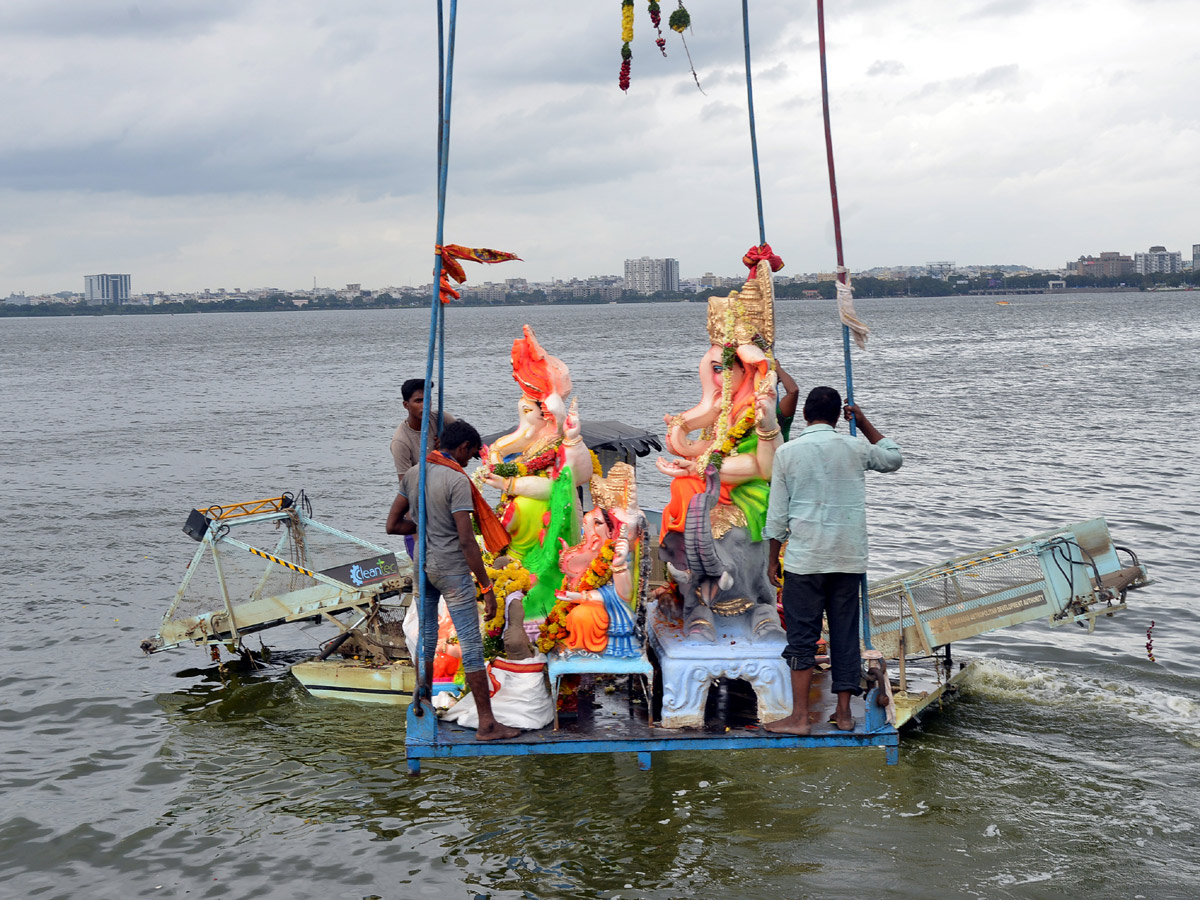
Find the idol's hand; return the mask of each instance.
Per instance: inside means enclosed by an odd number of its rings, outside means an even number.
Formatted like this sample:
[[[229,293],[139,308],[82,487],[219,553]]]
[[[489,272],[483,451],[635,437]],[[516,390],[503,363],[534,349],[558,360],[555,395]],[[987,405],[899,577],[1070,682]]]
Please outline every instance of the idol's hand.
[[[685,477],[695,474],[695,462],[692,460],[669,460],[662,457],[658,457],[655,463],[660,472],[671,477]]]
[[[564,437],[565,441],[574,444],[581,434],[581,426],[577,409],[577,399],[572,399],[571,405],[568,412],[564,425]]]
[[[768,431],[773,430],[776,426],[776,400],[773,393],[770,395],[758,395],[756,400],[757,416],[758,426]]]

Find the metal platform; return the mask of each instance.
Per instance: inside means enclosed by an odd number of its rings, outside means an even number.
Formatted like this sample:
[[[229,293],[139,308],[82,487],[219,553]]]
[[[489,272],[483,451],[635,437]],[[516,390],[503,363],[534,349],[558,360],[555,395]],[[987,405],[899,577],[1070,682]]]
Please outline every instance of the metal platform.
[[[637,753],[639,768],[648,769],[654,752],[689,750],[725,750],[872,747],[883,748],[888,765],[898,762],[899,731],[886,722],[886,710],[875,705],[875,690],[851,703],[857,726],[854,731],[842,732],[826,721],[834,710],[835,698],[830,695],[826,675],[819,671],[813,679],[812,710],[812,734],[805,736],[776,735],[763,730],[757,723],[754,692],[746,682],[721,680],[709,691],[703,727],[671,729],[650,725],[644,698],[631,697],[625,677],[611,682],[598,682],[591,700],[582,693],[575,719],[561,718],[559,731],[548,729],[524,733],[514,739],[493,742],[476,740],[474,731],[438,721],[428,705],[413,703],[408,709],[406,751],[409,773],[419,774],[421,759],[490,756],[554,755],[584,753]],[[614,693],[605,692],[604,686],[616,686]]]

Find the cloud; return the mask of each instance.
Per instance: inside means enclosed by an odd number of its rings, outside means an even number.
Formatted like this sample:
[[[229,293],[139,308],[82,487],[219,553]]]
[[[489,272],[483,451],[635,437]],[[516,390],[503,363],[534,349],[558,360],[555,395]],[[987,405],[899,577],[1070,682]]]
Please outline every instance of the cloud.
[[[136,3],[119,0],[6,0],[0,11],[0,34],[8,33],[49,38],[59,41],[77,37],[132,37],[144,39],[156,39],[171,35],[190,34],[232,17],[242,5],[232,0],[152,0]]]
[[[904,64],[896,60],[876,60],[869,67],[866,73],[868,77],[876,77],[882,75],[893,76],[902,75],[905,71]]]
[[[134,270],[144,288],[310,284],[314,268],[323,283],[392,284],[428,272],[434,202],[437,47],[432,4],[347,0],[335,9],[325,0],[8,0],[0,5],[0,191],[7,213],[0,225],[0,291],[74,288],[83,270]],[[1088,240],[1112,249],[1195,242],[1187,212],[1200,206],[1200,185],[1191,176],[1200,126],[1189,86],[1200,81],[1200,61],[1178,34],[1200,22],[1200,11],[1191,0],[1160,0],[1152,17],[1137,0],[1068,0],[1050,6],[973,0],[952,16],[933,16],[916,0],[850,0],[829,5],[826,32],[833,133],[847,239],[856,267],[940,258],[1051,264],[1089,252]],[[758,231],[747,135],[741,9],[736,3],[696,6],[686,41],[706,96],[696,90],[680,36],[666,32],[668,57],[659,54],[643,3],[636,8],[632,89],[619,91],[619,5],[575,4],[568,16],[478,3],[461,7],[456,49],[447,224],[457,241],[515,249],[528,259],[513,278],[618,272],[624,257],[655,254],[679,257],[683,272],[732,272]],[[813,5],[756,0],[750,25],[755,104],[769,238],[793,272],[828,270],[831,248]]]

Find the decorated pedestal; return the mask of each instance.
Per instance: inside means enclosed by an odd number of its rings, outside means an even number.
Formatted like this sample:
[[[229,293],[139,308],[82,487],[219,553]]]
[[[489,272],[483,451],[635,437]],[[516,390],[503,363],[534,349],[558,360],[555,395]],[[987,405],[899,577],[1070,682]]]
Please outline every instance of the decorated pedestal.
[[[745,615],[717,618],[712,639],[687,636],[682,619],[671,617],[657,601],[649,601],[647,613],[647,637],[657,653],[661,669],[662,691],[661,725],[668,728],[701,727],[704,722],[704,713],[709,687],[719,678],[742,679],[751,685],[756,694],[760,721],[767,722],[786,717],[792,709],[790,674],[781,656],[786,640],[779,631],[770,631],[755,638],[751,619]]]

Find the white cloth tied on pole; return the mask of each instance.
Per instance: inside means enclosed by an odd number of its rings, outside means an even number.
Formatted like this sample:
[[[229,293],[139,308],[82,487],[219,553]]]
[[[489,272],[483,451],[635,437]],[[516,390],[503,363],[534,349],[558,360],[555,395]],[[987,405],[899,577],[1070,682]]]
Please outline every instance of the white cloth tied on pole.
[[[837,272],[839,276],[844,275],[845,280],[844,284],[840,278],[835,282],[836,288],[836,295],[840,320],[850,331],[857,346],[861,349],[865,349],[867,337],[870,331],[867,325],[858,318],[853,305],[853,293],[849,271],[844,267],[839,266]]]

